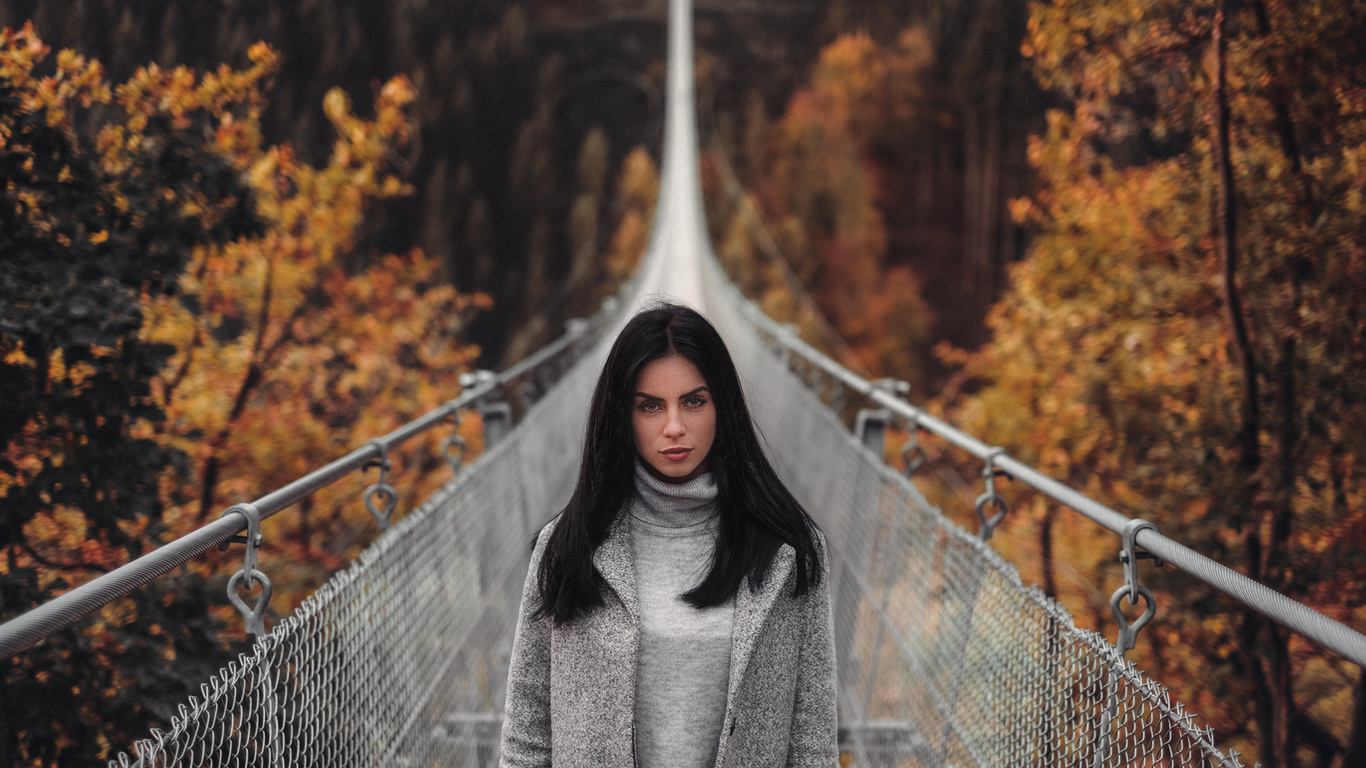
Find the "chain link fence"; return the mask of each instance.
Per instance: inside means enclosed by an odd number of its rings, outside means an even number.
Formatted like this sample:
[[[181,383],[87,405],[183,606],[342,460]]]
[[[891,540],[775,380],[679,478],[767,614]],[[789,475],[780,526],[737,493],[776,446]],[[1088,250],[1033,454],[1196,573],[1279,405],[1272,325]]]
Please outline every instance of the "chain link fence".
[[[954,524],[926,500],[911,480],[883,463],[881,450],[866,450],[839,417],[857,395],[810,367],[744,318],[740,296],[712,265],[707,305],[744,373],[747,394],[768,449],[786,483],[826,531],[832,549],[842,748],[857,766],[1239,766],[1238,756],[1219,752],[1211,731],[1197,726],[1191,713],[1135,668],[1103,636],[1076,627],[1067,611],[1037,588],[1023,585],[1016,570],[979,538]]]
[[[533,534],[566,500],[573,487],[589,398],[602,357],[591,352],[556,379],[565,362],[560,356],[529,372],[536,393],[520,382],[507,388],[525,414],[521,423],[422,505],[399,520],[347,568],[339,572],[244,655],[213,677],[180,710],[169,731],[157,731],[109,764],[113,766],[475,766],[496,764],[507,661]]]
[[[980,539],[949,522],[909,481],[859,444],[829,406],[830,382],[803,380],[763,334],[742,319],[729,286],[713,276],[708,304],[740,365],[756,420],[785,481],[827,532],[833,555],[842,748],[858,766],[1238,766],[1165,690],[1135,669],[1103,637],[1076,627],[1065,609],[1030,586]],[[219,673],[181,711],[168,732],[155,732],[111,766],[292,765],[495,765],[508,651],[532,535],[564,503],[575,479],[588,400],[605,351],[601,347],[581,360],[526,410],[520,425],[433,497],[403,519],[235,663]]]

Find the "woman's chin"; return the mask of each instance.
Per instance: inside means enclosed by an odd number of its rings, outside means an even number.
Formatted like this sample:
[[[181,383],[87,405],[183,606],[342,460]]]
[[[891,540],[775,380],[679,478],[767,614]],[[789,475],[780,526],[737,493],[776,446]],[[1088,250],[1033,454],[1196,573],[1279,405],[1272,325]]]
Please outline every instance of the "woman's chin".
[[[648,472],[657,479],[667,483],[678,484],[687,482],[706,472],[706,462],[653,462],[644,462]]]

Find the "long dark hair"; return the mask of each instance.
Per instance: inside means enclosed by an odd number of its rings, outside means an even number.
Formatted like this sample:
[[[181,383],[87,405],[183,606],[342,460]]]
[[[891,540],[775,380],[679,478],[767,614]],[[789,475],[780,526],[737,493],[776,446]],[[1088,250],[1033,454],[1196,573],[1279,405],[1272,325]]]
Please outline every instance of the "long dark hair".
[[[777,476],[760,446],[732,359],[718,332],[701,314],[685,306],[665,302],[632,316],[613,344],[593,395],[578,482],[571,498],[556,523],[539,566],[538,583],[541,601],[536,614],[562,625],[604,604],[606,584],[591,560],[594,552],[607,538],[614,520],[622,511],[634,489],[635,460],[631,414],[638,374],[651,361],[677,354],[695,364],[706,382],[716,407],[716,433],[707,459],[717,485],[720,522],[712,568],[701,583],[681,597],[697,608],[719,605],[734,597],[747,579],[751,589],[759,589],[778,549],[785,543],[796,549],[796,596],[819,582],[821,571],[814,532],[815,524]]]

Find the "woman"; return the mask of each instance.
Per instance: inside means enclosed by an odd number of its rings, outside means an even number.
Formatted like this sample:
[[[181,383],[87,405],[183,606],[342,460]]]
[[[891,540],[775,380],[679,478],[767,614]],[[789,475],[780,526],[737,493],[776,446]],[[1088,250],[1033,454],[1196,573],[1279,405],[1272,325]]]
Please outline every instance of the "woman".
[[[733,363],[718,333],[700,314],[684,306],[665,304],[634,315],[615,341],[593,396],[580,476],[568,506],[537,536],[510,659],[501,765],[684,768],[719,766],[833,766],[837,764],[834,652],[824,542],[814,523],[781,483],[759,445]]]

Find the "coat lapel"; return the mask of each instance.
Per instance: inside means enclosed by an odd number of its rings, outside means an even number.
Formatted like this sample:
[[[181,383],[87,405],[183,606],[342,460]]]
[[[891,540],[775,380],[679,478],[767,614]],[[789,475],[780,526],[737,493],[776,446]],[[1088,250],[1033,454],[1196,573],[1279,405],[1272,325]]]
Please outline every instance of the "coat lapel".
[[[614,519],[607,540],[594,552],[593,559],[594,564],[610,587],[614,590],[633,620],[639,617],[634,563],[628,524],[628,514],[624,511]]]
[[[736,595],[735,612],[732,636],[732,649],[725,721],[718,752],[718,764],[724,763],[738,695],[762,629],[779,595],[787,584],[789,575],[795,563],[795,549],[785,544],[778,551],[760,590],[756,592],[743,585]]]

